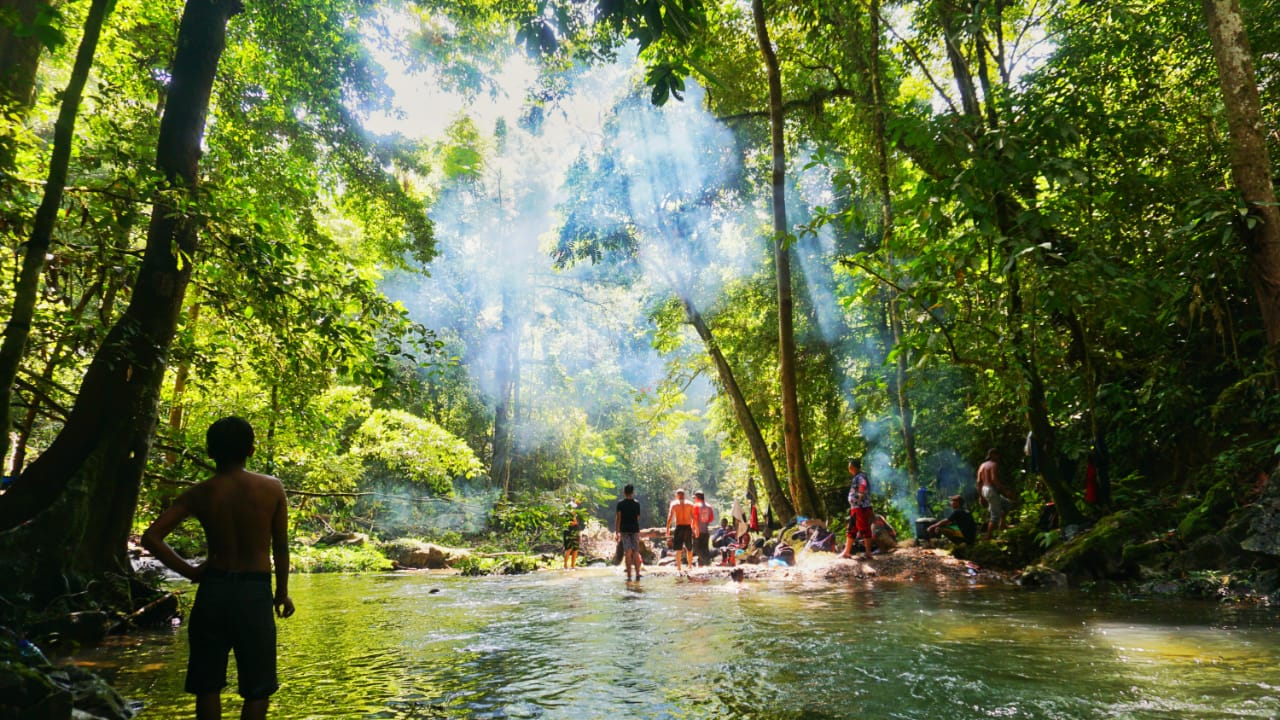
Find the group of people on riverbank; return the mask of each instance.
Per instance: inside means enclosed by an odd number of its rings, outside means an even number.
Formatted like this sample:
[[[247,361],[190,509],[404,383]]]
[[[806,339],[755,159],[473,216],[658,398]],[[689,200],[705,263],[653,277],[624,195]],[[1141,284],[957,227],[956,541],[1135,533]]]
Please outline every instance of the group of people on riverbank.
[[[744,521],[730,526],[728,518],[721,518],[719,527],[712,530],[717,515],[702,491],[695,491],[691,501],[684,489],[678,489],[669,505],[664,530],[677,572],[684,573],[697,565],[708,566],[718,554],[720,564],[729,565],[753,549],[752,529]],[[862,469],[860,458],[852,457],[846,461],[851,483],[848,494],[849,516],[841,558],[855,558],[855,547],[863,560],[871,560],[877,552],[891,550],[896,543],[891,526],[873,508],[871,479]],[[998,476],[999,452],[991,448],[977,472],[975,497],[989,509],[987,519],[981,528],[989,540],[997,530],[1007,527],[1007,512],[1011,501]],[[634,486],[628,484],[616,508],[614,527],[615,539],[620,544],[628,581],[640,579],[643,562],[640,553],[640,504],[634,499]],[[924,533],[931,538],[949,538],[952,542],[970,544],[976,541],[980,527],[961,494],[949,497],[950,510],[945,517],[927,526]],[[576,561],[577,535],[581,528],[574,506],[570,525],[566,529],[566,568]],[[816,550],[831,549],[831,532],[821,523],[821,527],[807,528],[806,538]]]

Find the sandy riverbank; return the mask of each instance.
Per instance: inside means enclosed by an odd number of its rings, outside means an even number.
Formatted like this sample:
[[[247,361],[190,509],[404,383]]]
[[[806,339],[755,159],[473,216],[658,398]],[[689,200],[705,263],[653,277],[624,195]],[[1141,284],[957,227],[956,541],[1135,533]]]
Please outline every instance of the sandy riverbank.
[[[740,564],[747,579],[856,579],[872,581],[919,582],[941,585],[1004,584],[1010,581],[1007,573],[984,569],[966,561],[955,558],[947,550],[913,546],[907,543],[890,553],[875,555],[872,560],[840,558],[834,553],[801,553],[795,566],[783,567],[760,564]],[[687,573],[692,577],[728,577],[733,567],[716,565],[709,567],[696,567]],[[673,564],[645,565],[644,573],[654,576],[673,576],[678,574]],[[621,577],[624,571],[619,565],[616,570]]]

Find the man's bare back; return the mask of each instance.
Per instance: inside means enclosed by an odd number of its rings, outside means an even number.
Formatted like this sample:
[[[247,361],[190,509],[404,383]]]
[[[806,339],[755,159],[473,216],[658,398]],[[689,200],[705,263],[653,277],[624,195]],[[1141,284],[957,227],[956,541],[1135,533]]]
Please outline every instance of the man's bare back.
[[[228,653],[235,652],[240,695],[244,698],[241,720],[265,719],[270,697],[279,687],[276,669],[276,631],[271,608],[281,617],[290,617],[296,610],[288,594],[289,562],[287,500],[279,479],[245,470],[245,463],[253,453],[254,435],[250,424],[239,417],[226,417],[212,424],[206,435],[207,450],[216,463],[217,473],[181,494],[144,532],[141,543],[166,566],[200,585],[189,618],[189,659],[185,689],[196,696],[196,716],[201,720],[221,717],[221,689],[225,687]],[[208,558],[196,567],[172,550],[165,538],[192,515],[200,522],[206,537]],[[275,593],[271,594],[270,573],[274,565]]]
[[[192,489],[186,502],[206,533],[209,555],[207,563],[212,567],[232,572],[270,571],[268,555],[272,536],[278,522],[284,520],[285,498],[281,484],[277,479],[245,470],[216,475]]]
[[[271,570],[269,551],[277,539],[287,547],[287,506],[282,486],[277,479],[242,469],[215,475],[184,492],[153,524],[143,536],[143,544],[168,566],[183,575],[198,581],[198,570],[174,553],[172,558],[166,558],[165,547],[157,546],[169,532],[189,516],[194,516],[201,523],[207,539],[208,557],[201,569],[209,567],[231,572],[266,572]],[[184,572],[184,565],[196,573]],[[167,561],[176,558],[181,562],[174,563]]]

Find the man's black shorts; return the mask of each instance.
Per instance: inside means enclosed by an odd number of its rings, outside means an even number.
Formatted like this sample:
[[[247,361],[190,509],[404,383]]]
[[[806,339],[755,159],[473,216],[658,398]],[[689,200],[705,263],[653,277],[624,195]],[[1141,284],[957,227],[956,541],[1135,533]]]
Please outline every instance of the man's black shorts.
[[[230,573],[209,568],[199,584],[195,601],[189,620],[190,653],[185,688],[188,693],[199,695],[218,692],[226,685],[228,653],[235,651],[239,694],[246,700],[267,698],[278,689],[276,666],[276,629],[273,614],[273,597],[270,573]]]
[[[692,526],[688,525],[677,525],[674,531],[672,545],[672,551],[688,550],[693,551],[693,541]]]

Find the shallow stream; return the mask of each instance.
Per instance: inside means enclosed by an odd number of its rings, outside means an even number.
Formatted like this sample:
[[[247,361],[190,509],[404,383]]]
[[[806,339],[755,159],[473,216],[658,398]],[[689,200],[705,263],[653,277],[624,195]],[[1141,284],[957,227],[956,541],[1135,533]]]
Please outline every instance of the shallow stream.
[[[282,688],[272,700],[272,718],[982,718],[1278,718],[1280,714],[1280,617],[1273,609],[1235,609],[1207,603],[1117,600],[1070,592],[1030,592],[1006,587],[953,589],[857,581],[750,580],[736,589],[721,577],[703,582],[657,576],[626,584],[617,569],[585,569],[507,577],[473,578],[428,574],[294,576],[290,583],[298,615],[278,622]],[[107,675],[125,696],[145,702],[140,719],[191,717],[193,701],[182,692],[187,633],[177,630],[123,638],[77,658]],[[223,699],[225,716],[234,717],[239,699],[230,694]]]

